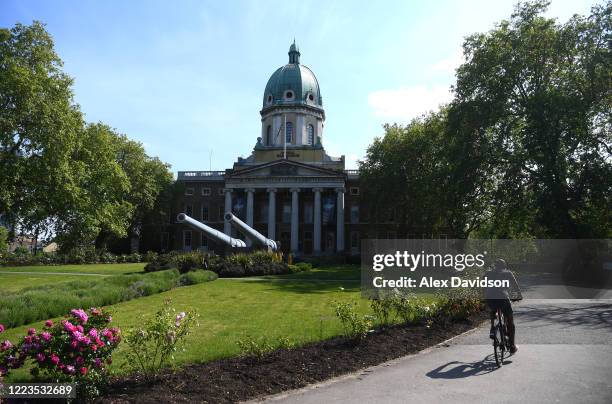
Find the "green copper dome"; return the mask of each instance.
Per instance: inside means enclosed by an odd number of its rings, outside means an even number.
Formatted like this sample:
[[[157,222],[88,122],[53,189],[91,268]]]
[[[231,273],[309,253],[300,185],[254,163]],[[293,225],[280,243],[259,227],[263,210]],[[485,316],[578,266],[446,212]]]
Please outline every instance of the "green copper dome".
[[[263,109],[270,108],[276,106],[307,105],[315,108],[322,109],[322,99],[318,82],[313,72],[307,67],[300,63],[300,52],[294,41],[289,50],[289,63],[275,71],[268,81],[265,90],[263,100]]]

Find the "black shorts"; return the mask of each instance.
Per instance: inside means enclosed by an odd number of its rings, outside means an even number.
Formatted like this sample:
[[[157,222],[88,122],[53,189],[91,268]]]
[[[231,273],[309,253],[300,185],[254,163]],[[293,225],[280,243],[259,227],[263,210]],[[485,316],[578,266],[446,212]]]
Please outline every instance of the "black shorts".
[[[496,312],[498,308],[501,309],[502,313],[507,316],[508,315],[512,315],[513,313],[512,307],[511,303],[509,299],[487,299],[486,302],[492,312]]]

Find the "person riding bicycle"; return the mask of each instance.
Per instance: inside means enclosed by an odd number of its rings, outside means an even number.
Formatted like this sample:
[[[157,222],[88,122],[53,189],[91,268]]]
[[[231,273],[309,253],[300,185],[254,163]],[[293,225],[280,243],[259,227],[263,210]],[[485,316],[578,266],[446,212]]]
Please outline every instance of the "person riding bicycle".
[[[515,353],[518,349],[515,343],[515,328],[509,290],[510,289],[518,294],[518,298],[512,300],[521,300],[522,298],[518,284],[515,277],[512,272],[508,270],[506,263],[503,259],[496,259],[492,269],[486,272],[486,277],[491,280],[509,281],[510,288],[498,287],[488,287],[485,291],[485,296],[487,304],[491,310],[490,315],[491,324],[490,335],[491,339],[495,339],[495,334],[494,323],[496,316],[497,309],[501,309],[507,321],[507,329],[509,336],[510,352]]]

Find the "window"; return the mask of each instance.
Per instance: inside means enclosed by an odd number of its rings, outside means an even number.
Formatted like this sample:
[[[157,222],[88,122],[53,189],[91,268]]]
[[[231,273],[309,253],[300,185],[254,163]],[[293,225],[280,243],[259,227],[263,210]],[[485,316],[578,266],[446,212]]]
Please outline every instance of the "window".
[[[169,244],[169,233],[167,232],[161,232],[160,237],[160,248],[162,252],[166,252],[168,250]]]
[[[308,96],[308,100],[310,101],[314,101],[314,97],[312,93],[311,92]]]
[[[268,125],[266,131],[266,145],[272,145],[273,141],[272,136],[272,129],[271,125]]]
[[[314,145],[314,126],[311,124],[310,123],[307,127],[307,144],[312,145]]]
[[[304,234],[304,240],[308,240],[308,241],[312,240],[312,232],[308,231],[305,231]]]
[[[313,222],[313,204],[310,202],[305,202],[304,205],[304,218],[303,216],[304,223],[309,224]]]
[[[293,131],[293,127],[292,122],[286,122],[286,142],[287,144],[291,144],[292,142]]]
[[[350,187],[350,194],[353,195],[359,195],[360,193],[359,187]]]
[[[192,232],[189,230],[184,230],[183,233],[183,249],[189,251],[187,250],[191,250],[192,242]]]
[[[194,188],[190,187],[185,189],[185,195],[188,196],[192,196],[194,193]]]
[[[268,103],[271,103],[273,99],[272,95],[268,95],[267,100]]]
[[[205,250],[204,251],[208,250],[208,239],[204,233],[200,233],[201,241],[201,250]]]
[[[184,207],[184,213],[188,216],[192,216],[193,214],[193,208],[191,204],[186,204]]]
[[[283,204],[282,217],[282,221],[285,223],[290,223],[291,221],[291,204],[289,203],[285,203]]]
[[[294,98],[292,97],[294,96],[292,91],[290,90],[289,90],[285,92],[285,98],[289,100]]]
[[[210,196],[211,194],[211,189],[207,187],[203,187],[201,190],[201,195],[204,196]]]
[[[354,224],[359,223],[359,206],[357,205],[352,205],[350,209],[350,223]]]
[[[224,189],[222,188],[218,188],[218,194],[219,196],[223,196],[224,194]]]
[[[202,205],[201,210],[201,217],[202,221],[208,221],[209,219],[209,207],[206,205]]]
[[[350,242],[351,250],[354,252],[359,251],[360,243],[359,236],[359,232],[353,231],[355,232],[351,232],[350,238]]]

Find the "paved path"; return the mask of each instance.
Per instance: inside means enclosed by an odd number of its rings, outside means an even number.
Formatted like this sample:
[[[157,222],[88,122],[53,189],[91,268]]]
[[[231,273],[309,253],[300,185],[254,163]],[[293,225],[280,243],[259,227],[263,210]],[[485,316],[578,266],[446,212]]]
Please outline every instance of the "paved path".
[[[445,403],[451,402],[468,403],[608,403],[612,402],[612,300],[533,300],[523,302],[515,307],[519,352],[508,359],[502,368],[497,368],[492,355],[492,347],[488,339],[488,324],[458,337],[446,344],[351,375],[304,389],[269,398],[271,403]]]

